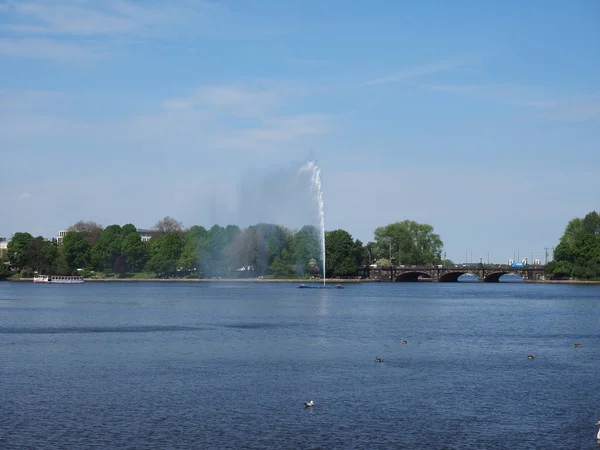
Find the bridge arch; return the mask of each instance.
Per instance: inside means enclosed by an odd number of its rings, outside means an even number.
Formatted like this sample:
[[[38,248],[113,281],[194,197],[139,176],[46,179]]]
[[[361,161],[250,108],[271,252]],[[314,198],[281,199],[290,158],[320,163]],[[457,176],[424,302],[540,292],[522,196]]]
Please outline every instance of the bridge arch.
[[[431,275],[425,272],[420,272],[417,271],[413,272],[407,272],[399,274],[395,279],[396,282],[418,282],[419,278],[423,278],[432,279]]]
[[[518,276],[522,281],[523,277],[522,274],[513,272],[511,271],[499,271],[497,272],[489,273],[485,275],[484,281],[487,282],[499,282],[501,277],[504,275],[514,275]]]
[[[484,282],[499,282],[500,277],[508,273],[510,273],[506,271],[497,271],[499,272],[488,273],[484,278]]]
[[[453,272],[449,272],[444,274],[440,276],[439,281],[440,282],[458,282],[459,277],[468,273],[467,271],[457,271]]]

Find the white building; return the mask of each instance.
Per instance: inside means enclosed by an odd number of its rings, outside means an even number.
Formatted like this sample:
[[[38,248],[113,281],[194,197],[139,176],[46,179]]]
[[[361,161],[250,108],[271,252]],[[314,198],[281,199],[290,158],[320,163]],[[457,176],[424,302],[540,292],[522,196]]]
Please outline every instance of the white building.
[[[63,239],[67,232],[67,230],[59,230],[57,238],[56,237],[58,246],[60,246],[62,243]]]
[[[5,238],[0,238],[0,256],[4,255],[7,251],[8,242],[10,242]]]
[[[137,232],[140,236],[142,241],[146,242],[150,241],[152,237],[155,232],[154,230],[144,229],[139,228],[138,230],[137,228]]]

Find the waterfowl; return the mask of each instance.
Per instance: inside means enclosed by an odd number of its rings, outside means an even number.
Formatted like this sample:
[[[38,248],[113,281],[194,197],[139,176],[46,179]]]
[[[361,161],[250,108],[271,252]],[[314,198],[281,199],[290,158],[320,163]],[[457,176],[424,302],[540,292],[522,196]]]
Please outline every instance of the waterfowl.
[[[403,344],[407,344],[407,342],[403,337],[401,341],[402,343]]]
[[[380,357],[376,357],[375,360],[375,362],[379,363],[383,361],[382,360]]]
[[[597,438],[600,442],[600,428],[597,435]],[[599,420],[596,424],[596,425],[600,425],[600,421]]]
[[[531,354],[526,357],[529,359],[533,359],[535,358],[534,354]]]
[[[582,344],[578,343],[575,343],[573,344],[574,348],[578,348],[582,347]]]
[[[308,401],[310,402],[305,402],[304,405],[306,408],[313,407],[314,405],[314,404],[313,400]]]

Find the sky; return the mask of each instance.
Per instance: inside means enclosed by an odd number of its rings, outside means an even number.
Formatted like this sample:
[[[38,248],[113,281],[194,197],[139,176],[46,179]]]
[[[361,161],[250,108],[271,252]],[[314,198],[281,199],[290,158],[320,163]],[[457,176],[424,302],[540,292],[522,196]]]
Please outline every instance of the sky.
[[[316,216],[305,200],[312,194],[305,184],[295,182],[300,166],[313,158],[321,169],[325,224],[327,230],[344,229],[365,243],[372,240],[375,228],[407,219],[432,225],[444,243],[446,257],[457,262],[485,260],[503,263],[517,255],[545,259],[545,249],[556,246],[569,220],[600,208],[600,3],[595,0],[482,2],[457,0],[451,2],[380,0],[358,2],[313,0],[136,1],[132,0],[0,0],[0,238],[20,231],[50,237],[79,220],[93,220],[103,225],[132,223],[146,229],[168,215],[188,225],[246,225],[273,221],[295,229]]]

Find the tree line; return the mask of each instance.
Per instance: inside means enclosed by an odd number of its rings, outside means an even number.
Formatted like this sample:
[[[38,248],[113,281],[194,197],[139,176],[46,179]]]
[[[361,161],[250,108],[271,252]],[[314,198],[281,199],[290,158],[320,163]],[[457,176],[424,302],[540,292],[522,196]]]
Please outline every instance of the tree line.
[[[319,231],[313,226],[305,226],[298,230],[292,230],[280,225],[262,223],[242,229],[235,225],[222,226],[216,225],[208,229],[196,225],[186,229],[181,222],[167,216],[154,226],[150,240],[144,241],[133,224],[102,226],[94,222],[80,221],[69,227],[60,244],[54,239],[49,240],[23,232],[15,233],[9,243],[0,268],[0,277],[17,273],[28,277],[36,273],[66,275],[81,273],[88,275],[99,274],[117,276],[143,272],[155,277],[236,278],[263,276],[273,278],[298,278],[322,275],[322,263]],[[441,263],[443,242],[430,225],[407,220],[377,228],[374,233],[374,241],[364,244],[344,229],[327,231],[325,236],[326,274],[328,278],[357,276],[362,266],[377,262],[381,265],[399,264],[416,265]]]

